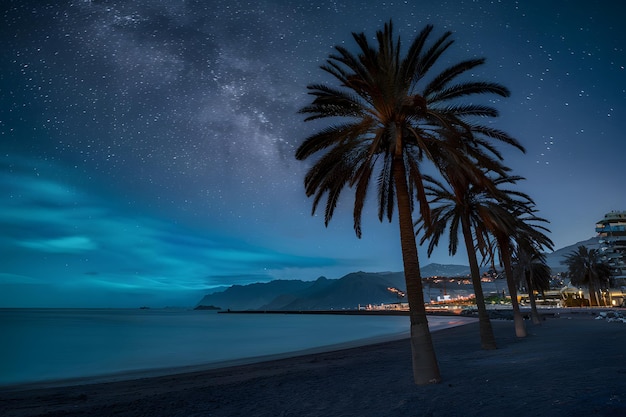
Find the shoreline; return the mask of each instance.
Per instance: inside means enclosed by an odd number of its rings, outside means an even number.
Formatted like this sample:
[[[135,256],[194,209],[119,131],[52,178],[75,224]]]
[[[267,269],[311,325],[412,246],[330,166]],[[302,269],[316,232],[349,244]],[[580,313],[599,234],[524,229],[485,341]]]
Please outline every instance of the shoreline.
[[[297,357],[343,350],[405,339],[409,338],[409,329],[400,332],[368,337],[337,343],[285,352],[216,361],[189,365],[131,370],[105,374],[53,379],[12,384],[0,384],[0,392],[10,392],[45,389],[118,382],[201,372],[273,361]],[[476,318],[464,317],[452,317],[445,315],[440,317],[448,321],[439,320],[430,324],[432,332],[476,322]],[[300,314],[289,312],[285,314]],[[248,313],[242,311],[236,313]]]
[[[0,393],[0,414],[6,417],[59,416],[133,416],[140,415],[180,417],[192,415],[229,416],[382,416],[391,415],[432,416],[481,416],[518,415],[553,416],[626,415],[626,352],[626,324],[597,319],[593,312],[566,314],[545,320],[537,327],[526,321],[529,336],[522,339],[515,338],[513,323],[507,320],[491,320],[498,345],[498,350],[487,351],[481,350],[477,323],[440,330],[432,335],[443,379],[440,384],[419,387],[414,385],[411,372],[410,341],[406,339],[226,368],[126,381]]]
[[[402,340],[409,337],[408,332],[377,336],[346,342],[288,352],[203,363],[203,364],[123,371],[110,374],[78,377],[29,382],[7,385],[0,385],[0,393],[75,387],[79,386],[114,383],[190,374],[204,372],[275,361],[297,357],[337,351],[365,346]]]

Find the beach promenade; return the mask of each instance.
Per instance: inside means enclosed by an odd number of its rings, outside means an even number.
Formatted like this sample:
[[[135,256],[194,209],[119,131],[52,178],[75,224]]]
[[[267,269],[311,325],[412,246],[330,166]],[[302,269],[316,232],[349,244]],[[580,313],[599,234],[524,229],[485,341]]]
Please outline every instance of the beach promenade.
[[[564,313],[559,317],[549,317],[537,327],[527,322],[529,336],[523,339],[515,338],[512,321],[492,320],[499,348],[493,352],[480,349],[477,323],[436,331],[433,337],[443,379],[442,384],[420,387],[413,385],[409,341],[403,340],[248,365],[130,381],[22,391],[0,391],[0,415],[7,417],[28,416],[314,416],[583,416],[626,416],[626,323],[597,320],[591,311]]]

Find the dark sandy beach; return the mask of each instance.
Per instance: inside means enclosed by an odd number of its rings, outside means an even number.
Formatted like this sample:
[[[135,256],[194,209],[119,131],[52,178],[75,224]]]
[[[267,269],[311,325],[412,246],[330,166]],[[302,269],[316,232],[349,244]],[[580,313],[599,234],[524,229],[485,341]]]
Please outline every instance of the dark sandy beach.
[[[492,320],[499,347],[496,351],[480,350],[477,323],[435,332],[433,337],[443,379],[441,384],[419,387],[412,382],[409,340],[403,340],[248,365],[175,375],[120,382],[29,390],[5,390],[0,393],[0,415],[5,417],[28,416],[381,416],[626,416],[626,324],[598,320],[589,312],[562,314],[559,318],[549,317],[538,326],[527,323],[529,335],[526,339],[516,339],[511,321]]]

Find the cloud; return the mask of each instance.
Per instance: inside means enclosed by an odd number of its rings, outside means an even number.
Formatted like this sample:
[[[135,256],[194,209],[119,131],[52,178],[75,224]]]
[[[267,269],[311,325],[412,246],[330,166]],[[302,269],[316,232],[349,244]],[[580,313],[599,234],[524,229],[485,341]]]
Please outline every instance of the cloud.
[[[204,291],[228,284],[271,280],[290,271],[308,269],[316,270],[339,264],[335,259],[278,251],[270,248],[246,243],[233,236],[226,236],[201,230],[193,230],[151,214],[128,208],[103,195],[101,190],[81,181],[69,179],[71,168],[51,163],[46,167],[42,165],[35,172],[25,168],[35,162],[22,161],[14,169],[22,173],[9,182],[7,176],[0,175],[0,192],[11,197],[8,203],[0,209],[0,224],[6,227],[7,233],[0,240],[0,249],[11,258],[0,267],[0,284],[43,284],[71,294],[80,290],[149,293],[179,292],[184,293]]]
[[[11,284],[39,284],[43,282],[39,279],[24,275],[9,273],[0,273],[0,285]]]
[[[82,236],[66,236],[61,238],[24,241],[20,242],[20,245],[27,248],[46,252],[59,253],[80,253],[97,249],[97,245],[93,241],[86,237]]]

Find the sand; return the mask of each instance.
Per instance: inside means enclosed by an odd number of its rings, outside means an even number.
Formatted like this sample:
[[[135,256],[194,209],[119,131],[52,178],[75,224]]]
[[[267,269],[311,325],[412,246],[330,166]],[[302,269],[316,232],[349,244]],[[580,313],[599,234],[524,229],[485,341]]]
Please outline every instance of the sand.
[[[626,416],[626,323],[596,320],[592,312],[575,312],[547,318],[538,326],[527,322],[529,337],[522,339],[515,338],[512,321],[492,320],[499,348],[493,352],[480,350],[477,323],[436,331],[433,337],[443,379],[441,384],[420,387],[413,384],[408,339],[266,362],[197,372],[127,381],[29,390],[5,390],[0,393],[0,416],[26,416],[325,416]]]

